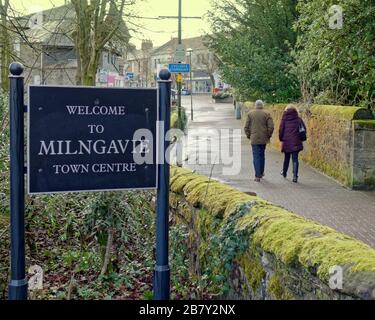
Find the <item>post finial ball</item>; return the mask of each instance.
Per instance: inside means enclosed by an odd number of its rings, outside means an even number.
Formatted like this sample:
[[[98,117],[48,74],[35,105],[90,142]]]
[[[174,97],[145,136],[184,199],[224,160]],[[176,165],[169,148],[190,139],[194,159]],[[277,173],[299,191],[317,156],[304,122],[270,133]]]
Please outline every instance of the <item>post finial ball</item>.
[[[11,74],[15,76],[19,76],[23,73],[24,69],[23,65],[22,64],[17,62],[14,62],[10,64],[9,69]]]
[[[171,76],[171,74],[169,70],[167,69],[162,69],[159,74],[159,77],[160,79],[165,81],[170,80]]]

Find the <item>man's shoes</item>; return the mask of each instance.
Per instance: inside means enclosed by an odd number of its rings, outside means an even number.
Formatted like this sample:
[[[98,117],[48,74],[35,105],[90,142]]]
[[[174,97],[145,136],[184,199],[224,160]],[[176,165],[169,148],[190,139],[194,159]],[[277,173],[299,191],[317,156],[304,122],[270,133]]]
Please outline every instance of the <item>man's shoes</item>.
[[[298,177],[294,177],[293,180],[294,183],[298,183]]]
[[[264,178],[265,177],[265,173],[264,172],[261,176],[261,178]]]
[[[253,180],[256,182],[260,182],[261,180],[262,179],[257,177]]]
[[[284,171],[281,171],[280,173],[285,179],[287,176],[286,172],[285,174]]]

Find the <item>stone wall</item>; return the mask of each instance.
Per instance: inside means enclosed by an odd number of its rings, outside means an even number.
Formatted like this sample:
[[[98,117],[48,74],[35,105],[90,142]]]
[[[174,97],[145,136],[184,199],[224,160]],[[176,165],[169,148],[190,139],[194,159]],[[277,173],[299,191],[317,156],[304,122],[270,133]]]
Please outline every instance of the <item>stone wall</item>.
[[[298,105],[302,117],[307,127],[308,140],[304,144],[304,150],[301,154],[302,161],[303,160],[324,173],[336,179],[346,186],[359,189],[375,189],[375,162],[373,161],[375,149],[374,145],[375,135],[374,125],[371,125],[372,121],[356,122],[358,120],[371,119],[372,117],[370,110],[354,107],[319,105],[305,106],[307,105]],[[273,147],[280,150],[281,146],[278,137],[278,130],[282,115],[286,106],[285,104],[267,105],[266,110],[271,114],[274,120],[276,130],[271,142]],[[244,121],[249,110],[254,105],[248,101],[247,103],[242,104],[242,117]]]
[[[219,297],[235,299],[375,299],[375,250],[363,243],[330,228],[304,218],[256,197],[238,191],[228,186],[185,169],[172,167],[171,172],[171,188],[170,205],[173,222],[186,226],[188,233],[186,239],[190,257],[190,267],[191,277],[195,279],[205,279],[217,292]]]
[[[374,188],[375,184],[375,120],[355,120],[353,123],[353,138],[354,142],[353,163],[353,188],[361,188],[365,187],[370,188]]]

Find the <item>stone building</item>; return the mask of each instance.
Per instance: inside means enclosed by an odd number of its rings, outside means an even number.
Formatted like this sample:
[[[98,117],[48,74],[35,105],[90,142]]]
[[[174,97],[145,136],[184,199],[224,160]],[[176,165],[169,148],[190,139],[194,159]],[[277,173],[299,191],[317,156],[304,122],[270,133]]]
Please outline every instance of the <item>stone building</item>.
[[[15,40],[14,47],[14,53],[17,58],[25,67],[25,84],[66,85],[75,85],[78,68],[78,60],[73,37],[74,27],[76,22],[74,8],[70,3],[65,5],[18,18],[17,21],[17,28],[18,40]],[[120,73],[125,69],[120,66],[121,57],[123,52],[122,48],[107,47],[101,54],[100,65],[98,71],[96,84],[99,86],[124,86],[124,75]]]
[[[162,68],[168,68],[169,64],[174,62],[174,56],[178,43],[178,39],[174,38],[161,46],[156,48],[152,47],[152,42],[146,40],[142,44],[141,49],[137,50],[133,47],[126,55],[125,68],[128,75],[126,85],[131,87],[148,86],[154,86],[158,78],[158,74]],[[186,59],[182,62],[190,63],[190,53],[191,51],[192,79],[192,83],[190,80],[190,74],[183,74],[184,77],[183,88],[190,91],[192,87],[193,93],[210,93],[214,87],[220,85],[220,79],[218,75],[216,61],[212,52],[208,49],[204,43],[204,37],[198,37],[183,39],[182,43],[186,51]]]
[[[144,40],[141,45],[141,49],[136,49],[135,45],[130,47],[126,54],[124,63],[126,67],[125,70],[125,85],[128,87],[147,87],[155,85],[155,79],[153,73],[151,62],[151,54],[154,49],[152,41],[148,40]]]

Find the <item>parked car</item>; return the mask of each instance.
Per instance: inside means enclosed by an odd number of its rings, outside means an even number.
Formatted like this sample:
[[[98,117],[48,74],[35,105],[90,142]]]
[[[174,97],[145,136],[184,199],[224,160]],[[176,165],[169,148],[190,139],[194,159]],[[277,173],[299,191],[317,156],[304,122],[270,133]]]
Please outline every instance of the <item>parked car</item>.
[[[188,89],[182,89],[181,94],[184,95],[190,95],[190,90]]]

